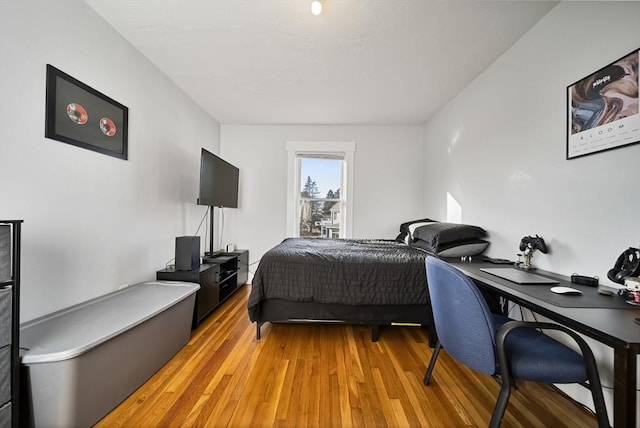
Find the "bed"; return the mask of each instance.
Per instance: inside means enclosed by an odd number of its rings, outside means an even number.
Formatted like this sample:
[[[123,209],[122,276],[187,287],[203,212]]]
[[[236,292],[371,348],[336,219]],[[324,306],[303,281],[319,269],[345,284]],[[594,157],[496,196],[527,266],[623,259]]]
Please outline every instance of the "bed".
[[[309,238],[288,238],[263,255],[252,282],[252,288],[248,303],[249,319],[257,324],[257,339],[260,339],[260,326],[266,322],[296,322],[309,321],[342,322],[350,324],[365,324],[372,326],[372,341],[377,340],[379,326],[395,323],[407,323],[431,326],[431,315],[427,292],[424,260],[427,254],[424,250],[390,240],[329,239]]]
[[[429,333],[429,341],[433,346],[435,335],[432,331],[432,316],[426,283],[425,258],[430,254],[449,256],[461,254],[459,249],[464,247],[464,254],[468,254],[470,239],[466,238],[468,227],[475,228],[473,235],[474,251],[478,251],[478,235],[486,234],[483,229],[465,225],[465,233],[460,234],[461,226],[421,219],[400,225],[401,234],[395,239],[346,239],[288,238],[265,253],[261,259],[252,282],[252,288],[248,301],[249,320],[256,323],[256,338],[260,340],[260,328],[266,322],[336,322],[371,326],[371,341],[377,341],[380,326],[406,324],[425,326]],[[452,251],[451,241],[457,243]],[[482,252],[488,243],[483,241]]]

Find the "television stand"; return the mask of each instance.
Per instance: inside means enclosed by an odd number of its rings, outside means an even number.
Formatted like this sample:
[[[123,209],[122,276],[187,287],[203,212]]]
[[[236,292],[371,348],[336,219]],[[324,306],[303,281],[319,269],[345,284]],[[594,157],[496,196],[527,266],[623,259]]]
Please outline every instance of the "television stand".
[[[203,264],[197,268],[187,271],[176,270],[172,268],[163,269],[156,272],[156,280],[182,281],[198,283],[201,287],[196,294],[196,305],[193,318],[192,328],[196,328],[202,321],[207,316],[223,303],[227,299],[242,285],[248,281],[248,250],[239,250],[232,252],[220,252],[213,255],[203,257]]]
[[[202,258],[202,262],[203,264],[210,263],[217,261],[219,261],[218,258],[226,254],[224,251],[220,250],[219,251],[209,252],[205,252],[203,257]]]

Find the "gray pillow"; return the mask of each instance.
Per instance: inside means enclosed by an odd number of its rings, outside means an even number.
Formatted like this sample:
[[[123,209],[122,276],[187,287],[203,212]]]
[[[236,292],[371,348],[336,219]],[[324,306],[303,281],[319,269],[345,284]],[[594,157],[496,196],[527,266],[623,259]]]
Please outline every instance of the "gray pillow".
[[[489,245],[490,243],[487,241],[479,239],[474,239],[467,241],[460,241],[448,244],[441,245],[436,248],[431,247],[426,241],[418,240],[411,243],[411,246],[417,247],[440,257],[455,257],[474,256],[483,253]]]
[[[412,239],[412,233],[416,226],[422,223],[427,224],[435,221],[428,218],[413,220],[401,224],[399,229],[401,233],[394,239],[398,242],[407,244],[411,243]]]
[[[421,226],[415,229],[413,233],[413,239],[425,241],[432,249],[439,252],[439,247],[458,242],[462,242],[481,238],[487,235],[486,231],[479,227],[470,225],[441,222]]]

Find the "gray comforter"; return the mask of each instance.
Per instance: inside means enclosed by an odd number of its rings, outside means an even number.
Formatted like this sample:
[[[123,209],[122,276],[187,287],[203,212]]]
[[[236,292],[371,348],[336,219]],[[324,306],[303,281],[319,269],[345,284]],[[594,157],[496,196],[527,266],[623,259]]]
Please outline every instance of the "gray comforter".
[[[427,254],[422,250],[388,240],[319,239],[315,238],[288,238],[264,254],[253,278],[252,289],[248,302],[250,320],[255,322],[260,302],[265,299],[282,299],[292,301],[352,305],[407,305],[428,303],[424,260]]]

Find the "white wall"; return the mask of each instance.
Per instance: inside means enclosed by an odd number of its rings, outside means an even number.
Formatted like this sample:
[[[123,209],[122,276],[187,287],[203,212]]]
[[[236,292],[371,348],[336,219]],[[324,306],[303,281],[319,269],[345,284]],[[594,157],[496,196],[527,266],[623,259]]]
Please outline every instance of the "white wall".
[[[424,126],[425,213],[439,219],[446,219],[446,193],[450,192],[462,207],[462,222],[483,226],[491,233],[490,256],[514,259],[522,236],[538,233],[544,237],[551,250],[550,255],[535,254],[533,262],[536,266],[568,275],[576,272],[587,275],[597,275],[603,283],[613,284],[605,278],[620,252],[630,246],[640,246],[640,198],[636,197],[640,155],[640,144],[571,160],[565,160],[566,87],[640,46],[640,2],[562,2],[507,52]],[[605,385],[610,385],[610,351],[600,350]]]
[[[82,1],[17,1],[0,1],[0,122],[0,219],[23,219],[21,317],[24,321],[114,290],[121,286],[155,278],[155,271],[162,268],[174,255],[175,236],[195,234],[205,208],[196,205],[200,151],[201,146],[217,153],[219,149],[219,125],[197,106],[164,75],[109,26]],[[129,161],[124,161],[53,140],[44,138],[45,76],[47,62],[129,107]]]
[[[225,210],[225,236],[239,248],[250,248],[250,262],[258,261],[263,253],[286,238],[287,141],[356,141],[355,155],[354,214],[353,238],[395,238],[400,223],[421,214],[422,206],[422,127],[356,126],[253,126],[221,125],[221,154],[226,160],[240,168],[240,207],[236,210]]]
[[[640,2],[563,2],[425,125],[424,150],[425,178],[425,213],[441,219],[446,218],[446,193],[450,192],[462,206],[463,221],[483,226],[491,232],[490,254],[497,257],[514,258],[521,236],[538,233],[544,237],[552,251],[550,255],[534,254],[534,265],[569,275],[576,272],[605,278],[620,252],[629,246],[640,244],[640,198],[633,197],[639,169],[640,145],[629,146],[572,160],[565,160],[566,87],[640,46]],[[606,38],[596,35],[606,31]]]

